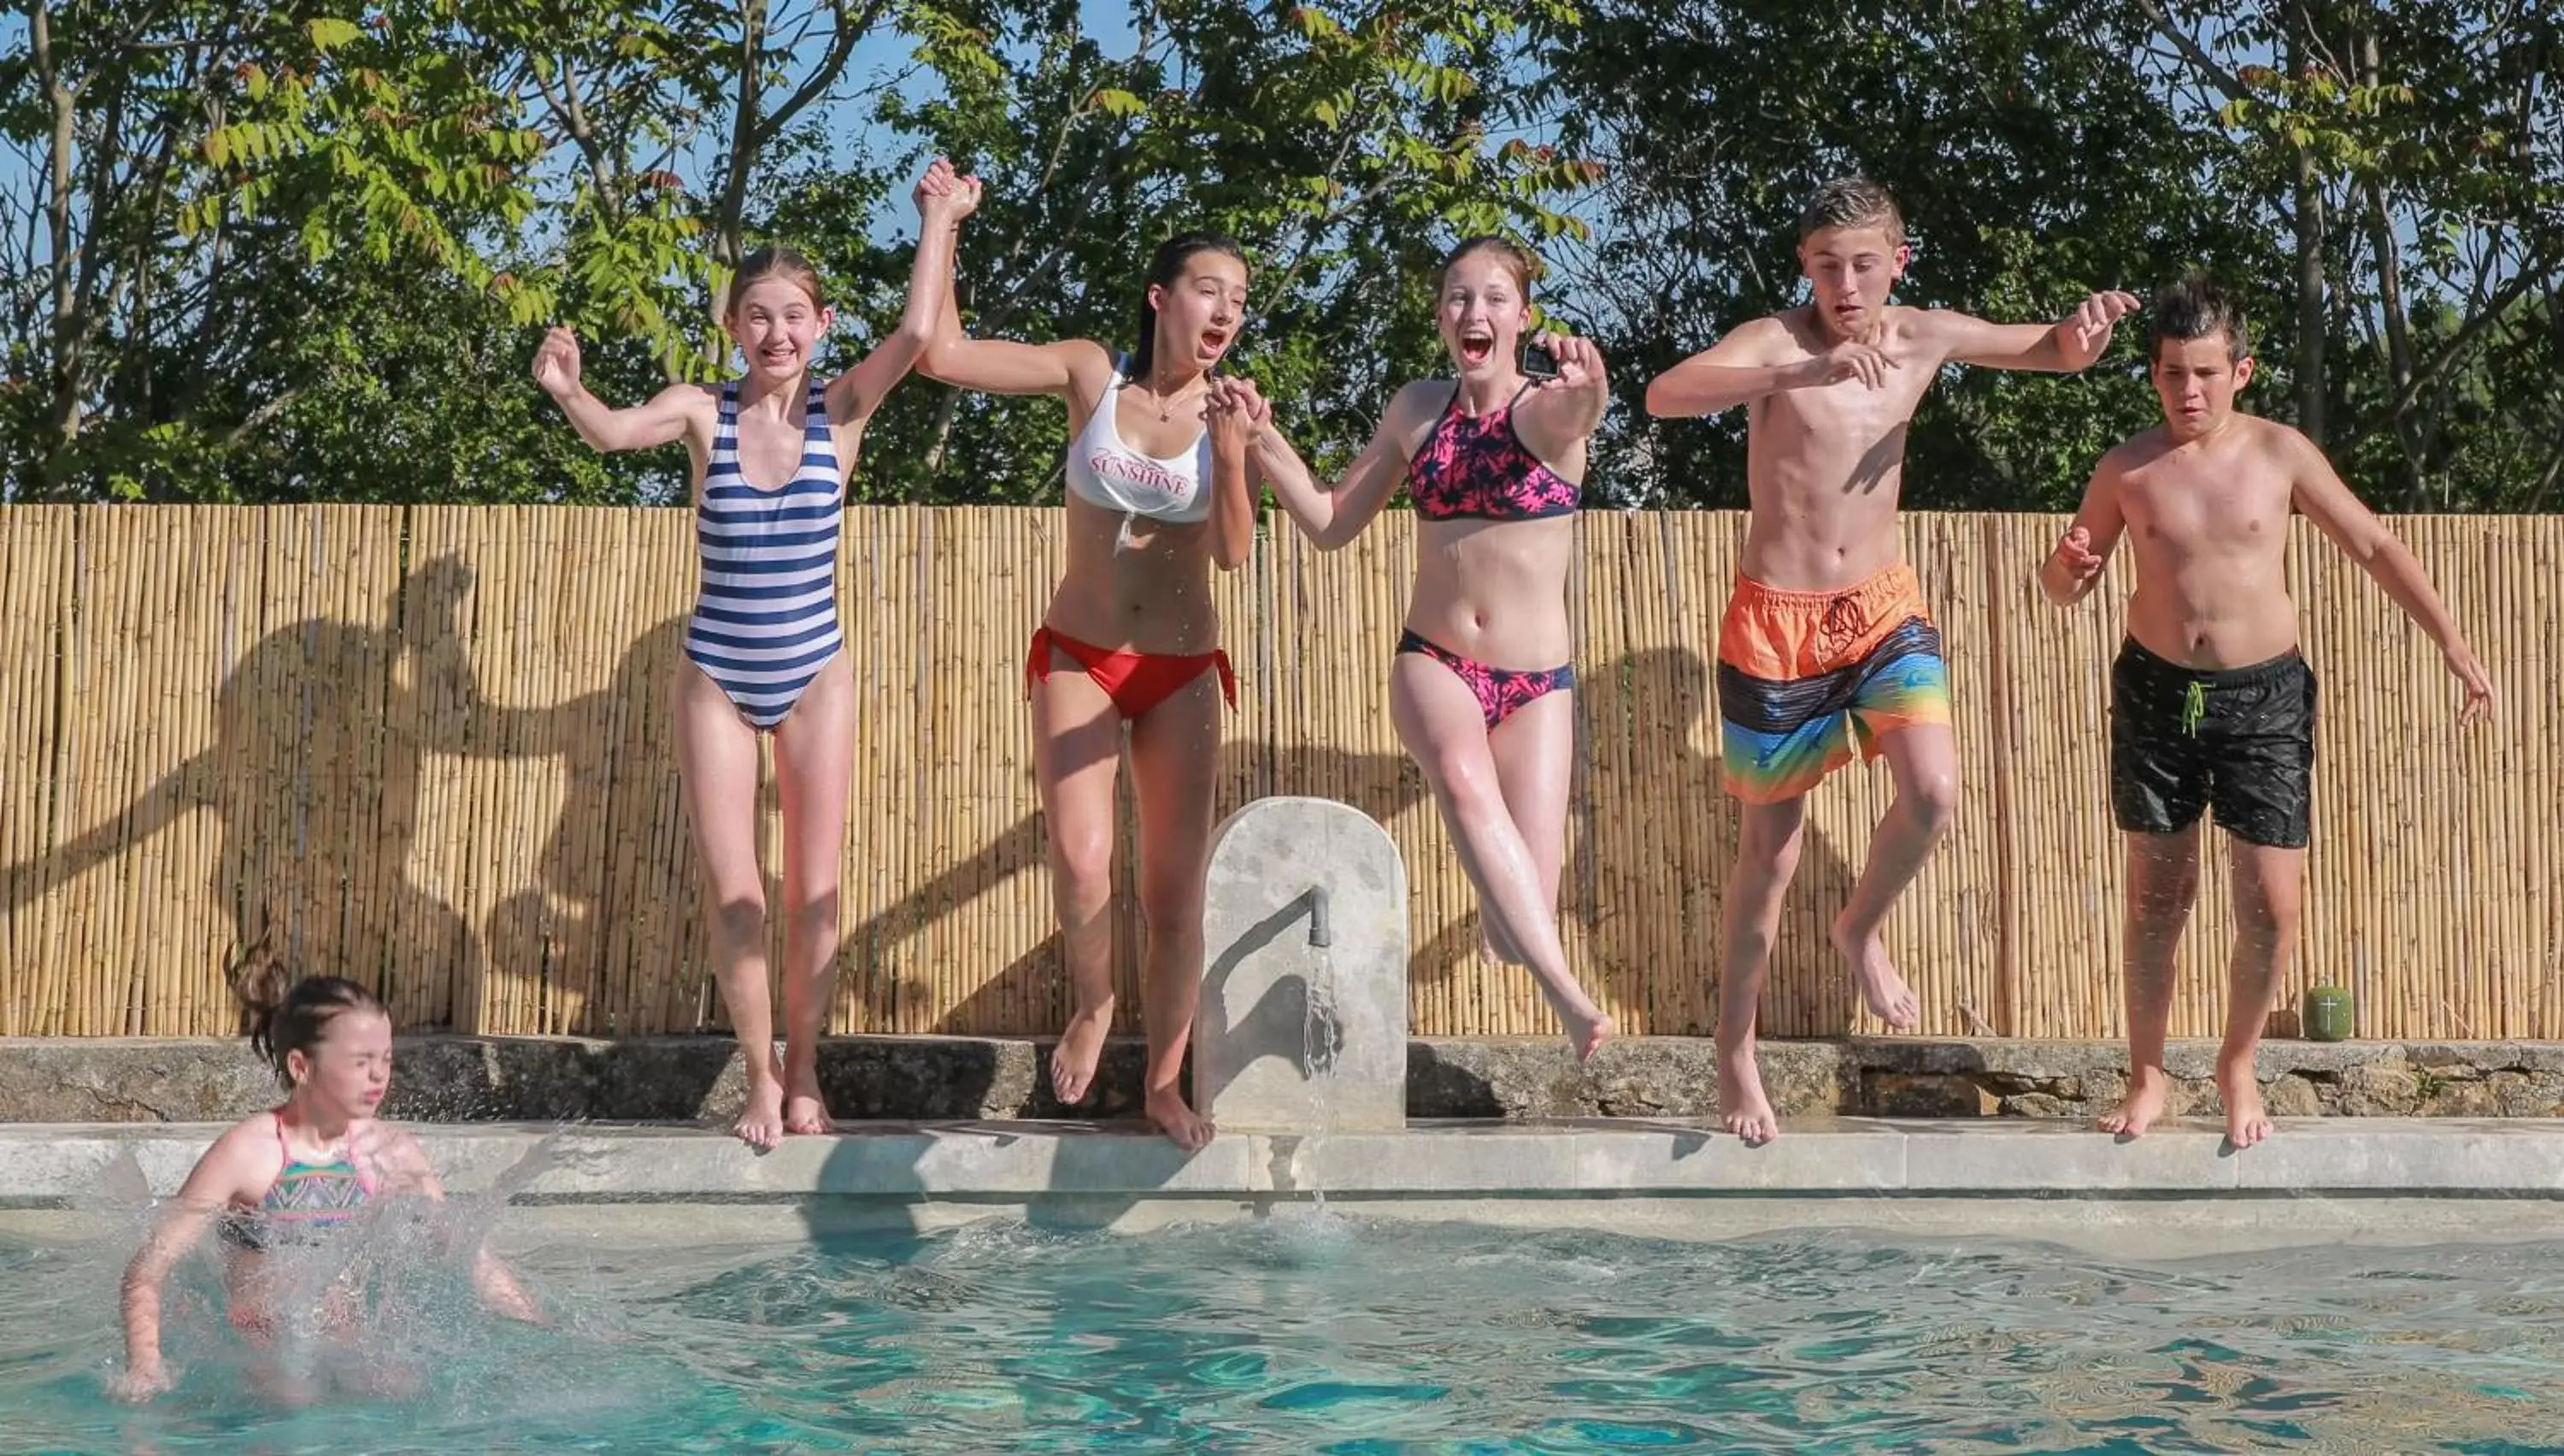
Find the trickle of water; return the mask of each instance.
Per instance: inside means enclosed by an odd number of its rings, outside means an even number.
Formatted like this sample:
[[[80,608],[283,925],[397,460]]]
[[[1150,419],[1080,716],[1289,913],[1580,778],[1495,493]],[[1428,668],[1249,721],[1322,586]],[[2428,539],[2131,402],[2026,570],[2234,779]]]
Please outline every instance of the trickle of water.
[[[1315,1126],[1309,1131],[1312,1139],[1321,1139],[1341,1126],[1335,1069],[1344,1038],[1338,1004],[1339,992],[1331,950],[1332,934],[1329,893],[1324,886],[1316,886],[1308,892],[1312,964],[1303,981],[1302,1069],[1311,1086]],[[1329,1216],[1322,1182],[1310,1180],[1313,1216]]]

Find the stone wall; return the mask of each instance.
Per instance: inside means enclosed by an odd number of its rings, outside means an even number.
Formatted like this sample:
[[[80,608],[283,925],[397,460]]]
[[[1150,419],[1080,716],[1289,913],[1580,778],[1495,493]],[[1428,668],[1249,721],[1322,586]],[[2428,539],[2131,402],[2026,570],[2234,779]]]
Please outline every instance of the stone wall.
[[[733,1044],[711,1037],[601,1041],[424,1036],[401,1039],[388,1116],[421,1121],[702,1121],[732,1115],[744,1088]],[[2124,1049],[2115,1043],[1886,1040],[1856,1043],[1767,1043],[1765,1084],[1782,1116],[1986,1117],[2085,1120],[2108,1108],[2124,1089]],[[1703,1118],[1715,1116],[1715,1061],[1707,1039],[1635,1038],[1614,1044],[1581,1069],[1558,1038],[1408,1041],[1407,1114],[1411,1119]],[[2257,1071],[2275,1116],[2564,1117],[2564,1043],[2271,1043],[2261,1049]],[[833,1040],[822,1049],[821,1071],[835,1114],[850,1121],[1136,1117],[1142,1052],[1136,1043],[1111,1043],[1088,1106],[1063,1110],[1049,1097],[1046,1042],[906,1036]],[[234,1119],[275,1102],[275,1082],[238,1039],[171,1041],[0,1039],[0,1122],[202,1122]],[[2175,1044],[2176,1117],[2213,1113],[2212,1043]]]

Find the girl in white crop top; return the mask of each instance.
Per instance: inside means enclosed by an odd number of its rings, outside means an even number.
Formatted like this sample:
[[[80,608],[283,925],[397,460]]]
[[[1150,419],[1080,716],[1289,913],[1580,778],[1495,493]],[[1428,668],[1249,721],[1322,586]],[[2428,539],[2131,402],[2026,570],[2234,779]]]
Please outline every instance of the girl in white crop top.
[[[1112,884],[1119,744],[1126,725],[1139,821],[1140,908],[1148,928],[1142,994],[1148,1038],[1145,1108],[1153,1124],[1189,1151],[1213,1136],[1179,1085],[1202,957],[1201,902],[1220,740],[1220,699],[1235,697],[1210,588],[1210,567],[1234,571],[1252,548],[1256,493],[1242,428],[1209,429],[1204,408],[1211,372],[1235,338],[1244,311],[1248,273],[1235,243],[1192,233],[1161,246],[1148,275],[1136,347],[1127,358],[1090,339],[1038,345],[966,337],[949,301],[938,339],[919,364],[927,376],[971,390],[1059,396],[1069,408],[1066,568],[1027,652],[1026,675],[1035,730],[1035,764],[1073,1009],[1052,1059],[1052,1089],[1064,1105],[1085,1102],[1114,1012]]]
[[[1174,523],[1197,523],[1209,519],[1213,494],[1206,488],[1213,475],[1211,434],[1204,428],[1193,447],[1163,459],[1132,448],[1124,439],[1116,421],[1121,394],[1129,381],[1129,357],[1116,355],[1113,375],[1100,405],[1091,411],[1085,426],[1070,444],[1064,472],[1068,489],[1083,500],[1118,515]]]

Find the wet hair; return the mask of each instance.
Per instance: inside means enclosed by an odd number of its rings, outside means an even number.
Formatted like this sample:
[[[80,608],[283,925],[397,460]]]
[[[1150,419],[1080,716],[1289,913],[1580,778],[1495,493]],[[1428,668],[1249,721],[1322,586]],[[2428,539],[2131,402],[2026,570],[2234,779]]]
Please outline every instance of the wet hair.
[[[2249,354],[2248,322],[2243,303],[2201,272],[2193,272],[2157,293],[2149,311],[2148,361],[2159,359],[2161,342],[2198,339],[2222,332],[2227,339],[2231,359],[2240,361]]]
[[[1493,254],[1513,277],[1523,302],[1530,303],[1534,283],[1542,274],[1543,266],[1537,255],[1508,238],[1491,234],[1476,236],[1463,240],[1444,258],[1435,275],[1435,290],[1437,297],[1447,284],[1450,272],[1469,257],[1482,253]]]
[[[332,976],[296,979],[283,957],[267,948],[264,935],[228,972],[233,992],[241,1004],[243,1027],[255,1052],[272,1065],[281,1085],[290,1091],[295,1085],[287,1060],[296,1051],[312,1057],[337,1018],[350,1012],[389,1014],[376,996],[350,980]]]
[[[1180,234],[1163,242],[1155,252],[1144,284],[1164,288],[1173,287],[1182,276],[1186,265],[1199,254],[1215,253],[1230,257],[1244,266],[1246,260],[1240,245],[1228,235],[1203,230]],[[1146,380],[1153,369],[1158,309],[1150,302],[1145,285],[1139,301],[1137,343],[1130,360],[1129,376]]]
[[[1898,205],[1884,187],[1864,177],[1852,176],[1827,180],[1815,191],[1800,212],[1797,235],[1802,243],[1819,230],[1879,227],[1892,247],[1901,247],[1907,242],[1904,224]]]
[[[826,308],[819,276],[815,268],[803,254],[786,247],[766,247],[749,254],[732,280],[727,295],[725,316],[736,314],[749,289],[759,282],[779,278],[800,288],[815,309]]]

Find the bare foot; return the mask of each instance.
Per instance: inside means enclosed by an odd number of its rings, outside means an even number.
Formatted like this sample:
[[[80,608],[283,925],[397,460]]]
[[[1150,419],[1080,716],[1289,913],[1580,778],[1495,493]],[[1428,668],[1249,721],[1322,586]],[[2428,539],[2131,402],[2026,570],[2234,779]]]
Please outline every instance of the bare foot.
[[[1607,1015],[1596,1010],[1588,1014],[1570,1014],[1563,1017],[1567,1024],[1568,1036],[1580,1063],[1589,1061],[1606,1040],[1616,1034],[1616,1023]]]
[[[2160,1068],[2141,1068],[2134,1071],[2128,1093],[2116,1109],[2096,1120],[2099,1130],[2128,1139],[2142,1137],[2166,1114],[2172,1089],[2168,1074]]]
[[[2217,1080],[2228,1113],[2227,1130],[2229,1142],[2237,1150],[2253,1146],[2271,1135],[2273,1126],[2265,1111],[2250,1062],[2247,1058],[2240,1069],[2221,1064]]]
[[[1716,1053],[1716,1062],[1722,1125],[1750,1145],[1761,1145],[1778,1138],[1778,1125],[1761,1082],[1755,1054],[1751,1046],[1732,1052],[1722,1046]]]
[[[783,1134],[781,1085],[775,1081],[759,1078],[750,1080],[746,1108],[732,1129],[733,1135],[757,1151],[770,1151],[780,1143]]]
[[[1051,1054],[1051,1077],[1054,1095],[1062,1105],[1073,1107],[1084,1102],[1090,1093],[1114,1011],[1114,1002],[1109,998],[1095,1008],[1074,1010]]]
[[[1145,1099],[1146,1116],[1152,1125],[1187,1153],[1197,1151],[1212,1140],[1216,1131],[1212,1123],[1194,1112],[1175,1087],[1152,1090]]]
[[[1830,936],[1836,950],[1845,958],[1871,1012],[1894,1029],[1911,1030],[1919,1024],[1919,1000],[1888,956],[1878,933],[1874,932],[1858,942],[1850,938],[1843,918],[1837,917]]]
[[[813,1079],[805,1085],[796,1080],[795,1089],[784,1099],[782,1129],[785,1134],[796,1136],[813,1136],[833,1134],[838,1130]]]

